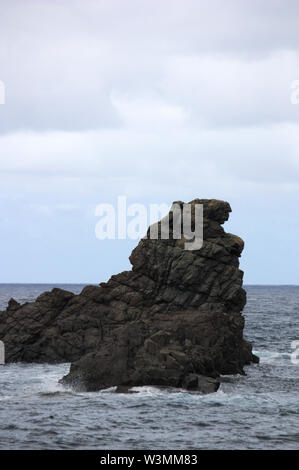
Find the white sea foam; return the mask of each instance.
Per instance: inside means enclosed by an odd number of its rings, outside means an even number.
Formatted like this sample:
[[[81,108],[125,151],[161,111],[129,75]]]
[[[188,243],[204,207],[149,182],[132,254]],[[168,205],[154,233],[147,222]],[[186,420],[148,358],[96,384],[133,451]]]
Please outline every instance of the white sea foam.
[[[258,351],[254,351],[254,355],[255,353],[260,359],[260,363],[263,364],[263,363],[270,364],[281,364],[287,361],[291,361],[291,353],[285,352],[280,352],[269,350],[262,350]]]

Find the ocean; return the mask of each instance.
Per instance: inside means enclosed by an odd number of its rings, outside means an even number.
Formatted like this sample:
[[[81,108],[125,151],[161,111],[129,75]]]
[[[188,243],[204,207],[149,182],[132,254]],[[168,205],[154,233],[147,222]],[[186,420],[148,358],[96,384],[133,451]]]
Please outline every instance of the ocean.
[[[58,384],[58,379],[68,372],[69,364],[50,365],[22,364],[11,364],[0,367],[0,449],[152,449],[299,449],[299,351],[297,359],[291,343],[297,340],[299,350],[299,286],[246,286],[247,295],[245,336],[253,342],[255,352],[261,359],[260,364],[246,367],[246,376],[223,376],[220,390],[216,393],[204,396],[180,390],[163,390],[153,387],[136,388],[134,394],[118,394],[111,390],[92,393],[77,393]],[[10,296],[21,302],[34,300],[39,294],[56,286],[78,293],[84,285],[18,285],[0,284],[0,309],[5,309]]]

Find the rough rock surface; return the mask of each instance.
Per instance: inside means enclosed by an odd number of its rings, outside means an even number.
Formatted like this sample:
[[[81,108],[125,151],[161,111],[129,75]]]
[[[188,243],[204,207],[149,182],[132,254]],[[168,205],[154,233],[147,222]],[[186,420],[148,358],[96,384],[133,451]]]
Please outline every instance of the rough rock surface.
[[[221,225],[227,220],[231,211],[230,205],[225,201],[195,199],[191,205],[204,204],[204,243],[200,250],[189,251],[184,249],[184,239],[154,240],[143,238],[131,254],[132,270],[112,276],[110,280],[97,286],[88,286],[78,295],[56,288],[39,296],[36,301],[20,305],[11,298],[6,311],[0,313],[0,339],[6,343],[6,362],[73,362],[69,373],[61,382],[92,390],[115,386],[156,385],[192,388],[203,391],[217,389],[217,383],[199,377],[201,376],[216,377],[220,374],[230,374],[243,373],[244,365],[259,361],[252,353],[251,345],[243,337],[244,318],[241,313],[246,301],[246,294],[242,287],[243,272],[239,268],[239,257],[243,249],[243,241],[237,236],[225,233]]]

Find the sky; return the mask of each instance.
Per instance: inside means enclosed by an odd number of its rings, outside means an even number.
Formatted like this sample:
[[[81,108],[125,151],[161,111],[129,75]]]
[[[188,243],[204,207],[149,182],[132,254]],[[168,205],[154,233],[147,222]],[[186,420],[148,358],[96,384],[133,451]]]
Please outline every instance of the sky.
[[[137,240],[98,240],[95,234],[97,219],[94,208],[101,203],[116,204],[119,196],[126,196],[129,204],[170,203],[175,200],[189,201],[195,198],[215,198],[229,201],[232,208],[230,219],[224,226],[225,230],[243,237],[245,245],[240,264],[246,284],[299,284],[299,7],[299,0],[242,0],[73,0],[0,0],[0,83],[5,89],[5,103],[0,105],[0,258],[1,262],[0,283],[96,283],[107,280],[111,275],[130,268],[128,257]]]

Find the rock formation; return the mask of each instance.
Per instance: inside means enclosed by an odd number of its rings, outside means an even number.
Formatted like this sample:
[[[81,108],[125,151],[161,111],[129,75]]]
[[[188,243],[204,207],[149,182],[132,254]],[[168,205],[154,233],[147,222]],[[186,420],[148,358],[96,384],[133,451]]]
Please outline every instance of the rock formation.
[[[72,362],[69,374],[62,379],[63,383],[91,390],[96,390],[113,386],[161,385],[201,390],[204,394],[217,389],[219,384],[216,379],[221,374],[242,374],[244,365],[259,361],[252,353],[251,345],[243,337],[244,318],[241,313],[246,301],[246,294],[242,287],[243,272],[239,268],[239,257],[243,249],[243,241],[237,236],[225,233],[221,225],[228,219],[231,208],[226,201],[195,199],[191,205],[203,204],[204,218],[204,242],[201,250],[185,251],[183,239],[142,239],[131,255],[132,270],[112,276],[109,281],[98,286],[86,286],[79,295],[56,288],[39,296],[36,301],[20,305],[11,298],[6,311],[0,313],[0,338],[6,345],[6,362]],[[182,209],[183,203],[178,203]]]

